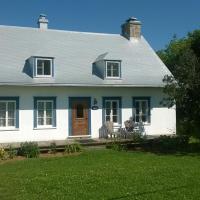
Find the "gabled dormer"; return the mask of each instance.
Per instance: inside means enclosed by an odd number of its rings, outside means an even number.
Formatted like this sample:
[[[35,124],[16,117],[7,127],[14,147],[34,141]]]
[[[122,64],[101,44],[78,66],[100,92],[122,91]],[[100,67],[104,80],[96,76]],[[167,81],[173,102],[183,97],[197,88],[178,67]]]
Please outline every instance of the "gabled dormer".
[[[93,74],[103,79],[112,79],[117,80],[115,79],[120,79],[122,78],[121,67],[121,60],[116,59],[112,59],[111,56],[108,56],[108,53],[106,53],[101,55],[100,55],[93,64]]]

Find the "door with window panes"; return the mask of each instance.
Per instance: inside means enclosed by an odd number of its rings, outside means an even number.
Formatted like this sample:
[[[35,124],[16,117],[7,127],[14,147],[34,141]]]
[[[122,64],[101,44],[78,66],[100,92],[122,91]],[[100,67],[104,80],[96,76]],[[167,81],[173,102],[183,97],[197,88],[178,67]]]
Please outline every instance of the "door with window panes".
[[[149,121],[149,109],[148,100],[145,100],[139,99],[135,101],[135,122],[141,122],[145,123]]]
[[[72,136],[76,136],[89,135],[89,111],[90,103],[88,99],[86,98],[82,98],[76,99],[76,98],[71,101],[71,107],[72,111],[71,115],[72,121]]]
[[[115,124],[119,124],[119,100],[105,100],[105,119],[106,121],[110,121],[114,123]]]

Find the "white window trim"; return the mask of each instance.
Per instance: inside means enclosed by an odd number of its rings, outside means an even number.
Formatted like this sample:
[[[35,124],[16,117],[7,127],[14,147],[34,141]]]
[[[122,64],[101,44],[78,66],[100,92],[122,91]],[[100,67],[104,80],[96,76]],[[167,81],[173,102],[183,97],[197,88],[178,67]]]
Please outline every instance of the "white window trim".
[[[119,61],[113,61],[109,60],[111,61],[106,61],[106,65],[105,74],[106,79],[120,79],[121,77],[121,62]],[[107,64],[110,63],[117,63],[118,65],[119,72],[119,76],[107,76]]]
[[[53,70],[53,59],[51,58],[42,58],[39,57],[35,58],[35,77],[40,78],[48,78],[53,76],[53,72],[52,74]],[[38,64],[37,66],[38,60],[49,60],[50,62],[50,75],[38,75],[37,70],[38,72]]]
[[[145,122],[141,121],[141,122],[145,124],[149,124],[148,120],[149,122],[149,116],[148,112],[150,108],[149,109],[148,100],[144,99],[138,99],[134,101],[136,102],[134,103],[139,102],[139,115],[136,114],[136,107],[134,111],[135,119],[135,123],[139,123],[140,121],[138,122],[136,122],[136,116],[139,116],[139,121],[142,117],[142,115],[145,115],[146,117],[147,121]],[[142,102],[146,102],[146,107],[147,105],[146,112],[145,114],[143,112],[142,114],[142,109],[141,104]]]
[[[115,123],[113,121],[113,125],[116,126],[117,126],[121,123],[119,123],[120,113],[119,114],[120,110],[119,105],[119,100],[111,99],[113,100],[105,100],[105,104],[106,106],[106,102],[111,102],[112,105],[112,102],[117,102],[117,115],[113,115],[116,116],[117,116],[117,121],[119,122]],[[111,109],[110,118],[112,123],[113,114],[113,110]],[[105,122],[106,120],[106,116],[108,116],[106,113],[106,109],[107,109],[105,106]]]
[[[34,129],[45,129],[43,128],[47,129],[50,128],[54,128],[53,125],[53,103],[55,103],[51,100],[37,100],[37,114],[36,118],[37,122],[37,127]],[[40,102],[45,102],[44,107],[44,125],[38,125],[38,103]],[[46,102],[51,102],[52,104],[52,112],[51,110],[52,118],[52,125],[46,125],[46,118],[47,120],[46,115]]]
[[[0,102],[6,103],[6,119],[5,117],[6,122],[6,126],[4,127],[0,127],[0,130],[9,130],[7,129],[11,130],[16,129],[16,101],[10,100],[1,100]],[[15,106],[14,111],[14,126],[8,126],[8,102],[13,102]]]

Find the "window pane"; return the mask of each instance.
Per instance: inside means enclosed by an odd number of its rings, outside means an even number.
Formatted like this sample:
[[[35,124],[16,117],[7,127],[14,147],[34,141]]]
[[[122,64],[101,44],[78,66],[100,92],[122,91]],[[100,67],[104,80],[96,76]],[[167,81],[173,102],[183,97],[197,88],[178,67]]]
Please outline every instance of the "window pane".
[[[39,60],[38,58],[37,63],[37,67],[43,67],[43,60]]]
[[[119,77],[119,64],[118,63],[114,63],[113,66],[113,77]]]
[[[6,118],[6,110],[0,110],[0,118]]]
[[[13,110],[8,110],[8,118],[15,118],[15,111]]]
[[[146,101],[142,101],[142,112],[144,115],[147,111],[147,102]]]
[[[44,119],[42,118],[38,118],[38,125],[44,125]]]
[[[44,118],[44,110],[38,110],[38,117],[40,118]]]
[[[111,102],[110,101],[106,101],[106,108],[111,108]]]
[[[46,110],[46,116],[47,118],[51,118],[52,116],[52,110]]]
[[[6,125],[6,119],[0,119],[0,127],[5,127]]]
[[[106,121],[110,121],[110,116],[106,116]]]
[[[52,109],[52,102],[46,102],[46,109]]]
[[[44,60],[44,75],[51,75],[51,61],[49,60]]]
[[[139,114],[139,101],[136,101],[136,114]]]
[[[52,125],[52,118],[47,118],[46,121],[46,125]]]
[[[44,110],[44,102],[38,102],[37,106],[38,104],[38,110]]]
[[[14,112],[15,108],[15,103],[13,102],[8,102],[8,110],[13,110]]]
[[[0,110],[6,110],[6,102],[0,102]]]
[[[107,69],[107,77],[111,77],[112,76],[111,71],[110,69]]]
[[[43,67],[42,66],[38,66],[37,69],[37,75],[43,75]]]
[[[118,111],[117,113],[118,110],[117,109],[113,109],[113,115],[117,115]]]
[[[147,118],[146,115],[142,115],[142,122],[147,122]]]
[[[139,122],[139,115],[136,115],[136,122]]]
[[[111,109],[106,109],[106,115],[110,115],[111,111]]]
[[[117,116],[113,116],[113,122],[116,123],[118,122],[118,117]]]
[[[13,119],[8,119],[8,126],[15,126],[15,120]]]
[[[112,103],[112,107],[113,109],[117,109],[117,101],[113,101]]]
[[[84,109],[82,104],[78,104],[76,108],[76,118],[83,118],[84,116]]]

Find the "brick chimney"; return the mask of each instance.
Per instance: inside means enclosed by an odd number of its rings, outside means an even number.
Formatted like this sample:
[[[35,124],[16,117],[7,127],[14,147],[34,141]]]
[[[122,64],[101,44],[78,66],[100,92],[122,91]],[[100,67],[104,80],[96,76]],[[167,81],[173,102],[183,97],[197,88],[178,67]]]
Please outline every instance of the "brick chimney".
[[[40,14],[39,18],[38,19],[38,28],[43,29],[43,30],[48,29],[48,19],[47,19],[45,14]]]
[[[123,36],[129,40],[134,39],[140,39],[141,35],[141,22],[136,19],[138,18],[132,17],[127,20],[126,21],[121,27],[122,29],[122,36]]]

